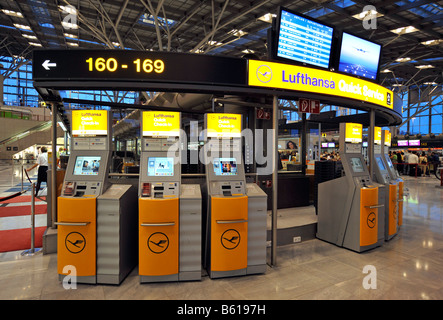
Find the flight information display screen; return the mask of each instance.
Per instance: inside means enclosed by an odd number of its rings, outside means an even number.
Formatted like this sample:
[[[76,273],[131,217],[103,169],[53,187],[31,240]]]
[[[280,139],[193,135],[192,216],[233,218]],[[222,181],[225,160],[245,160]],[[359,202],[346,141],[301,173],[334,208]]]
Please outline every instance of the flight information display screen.
[[[283,58],[325,68],[329,68],[330,59],[333,34],[333,28],[320,23],[289,11],[285,9],[281,9],[278,29],[277,57]]]
[[[381,45],[375,43],[352,35],[343,31],[340,53],[338,70],[352,75],[362,77],[371,80],[376,81],[378,75],[380,55],[381,55]]]
[[[172,157],[149,157],[148,160],[148,170],[147,175],[150,176],[173,176],[174,174],[174,158]]]
[[[237,175],[237,163],[235,158],[216,158],[213,160],[213,164],[215,175],[219,176],[232,175]]]
[[[77,156],[75,161],[73,175],[98,175],[99,171],[100,164],[101,158],[100,156]]]

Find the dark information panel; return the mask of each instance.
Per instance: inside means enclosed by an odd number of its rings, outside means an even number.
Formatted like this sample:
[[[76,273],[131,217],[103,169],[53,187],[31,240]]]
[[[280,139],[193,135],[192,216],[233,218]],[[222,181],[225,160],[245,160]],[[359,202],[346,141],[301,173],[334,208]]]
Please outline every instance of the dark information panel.
[[[170,82],[178,83],[244,86],[247,85],[247,59],[180,53],[124,50],[33,50],[33,81],[47,81],[53,80],[64,81],[83,80],[88,81],[105,80],[125,81]]]

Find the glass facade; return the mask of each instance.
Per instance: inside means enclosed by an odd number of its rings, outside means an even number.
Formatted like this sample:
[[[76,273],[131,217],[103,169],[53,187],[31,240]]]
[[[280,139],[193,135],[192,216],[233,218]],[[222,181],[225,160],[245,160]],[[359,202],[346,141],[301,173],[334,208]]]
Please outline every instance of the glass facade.
[[[3,96],[4,104],[8,106],[17,106],[38,107],[39,101],[38,92],[33,88],[32,73],[32,63],[25,63],[7,77],[4,81],[4,92]],[[72,90],[68,91],[59,91],[62,97],[82,100],[86,100],[81,103],[74,103],[66,104],[68,108],[87,108],[96,109],[103,108],[108,109],[108,107],[97,106],[92,104],[88,104],[87,100],[105,103],[110,102],[129,104],[136,104],[139,96],[138,92],[130,91],[119,92],[116,96],[114,92],[101,90],[90,90],[86,91]],[[6,71],[17,67],[12,57],[0,57],[0,64],[3,66],[0,70],[0,74],[5,74]]]

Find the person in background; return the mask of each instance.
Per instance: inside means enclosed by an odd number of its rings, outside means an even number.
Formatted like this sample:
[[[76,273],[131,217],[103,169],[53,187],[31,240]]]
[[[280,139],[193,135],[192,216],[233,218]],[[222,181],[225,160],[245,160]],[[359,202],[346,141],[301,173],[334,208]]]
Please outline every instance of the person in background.
[[[418,176],[418,172],[417,168],[419,161],[419,159],[416,153],[416,151],[411,151],[413,152],[409,154],[408,159],[409,168],[408,171],[409,174],[415,176],[415,172],[417,172],[417,176]]]
[[[392,152],[391,159],[391,163],[392,161],[395,170],[398,170],[398,161],[397,154],[394,150],[394,152]]]
[[[47,149],[46,147],[41,147],[41,152],[37,159],[36,163],[25,171],[29,172],[39,165],[37,179],[37,183],[35,191],[35,197],[37,197],[42,182],[47,182],[48,159]]]
[[[403,151],[398,151],[397,154],[397,163],[398,161],[397,169],[399,174],[403,174],[404,160],[404,155]]]
[[[404,154],[403,161],[404,159],[404,163],[403,174],[405,175],[409,174],[409,154],[407,150],[406,150]]]
[[[429,172],[426,153],[423,151],[419,157],[419,166],[421,170],[421,174],[429,176]]]
[[[298,149],[297,145],[292,141],[288,141],[287,144],[287,149]]]

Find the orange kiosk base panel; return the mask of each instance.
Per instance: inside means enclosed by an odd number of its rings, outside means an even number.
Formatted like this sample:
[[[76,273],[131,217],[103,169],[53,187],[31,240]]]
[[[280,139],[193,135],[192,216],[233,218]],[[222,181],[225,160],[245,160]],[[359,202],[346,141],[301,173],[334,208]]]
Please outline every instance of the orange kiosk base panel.
[[[139,268],[140,282],[174,281],[178,281],[179,267],[179,197],[174,198],[150,199],[139,199]]]
[[[248,196],[219,197],[213,196],[211,199],[211,216],[210,269],[211,277],[215,278],[218,276],[229,276],[242,275],[246,274],[247,263],[248,237]]]
[[[79,283],[96,283],[96,197],[68,198],[58,197],[58,212],[57,263],[58,274],[61,279],[68,275],[77,277]]]
[[[378,188],[369,188],[365,189],[360,189],[360,196],[361,200],[360,205],[360,246],[363,247],[367,246],[371,246],[377,243],[378,239],[378,223],[379,217],[378,212],[378,208],[375,208],[374,204],[376,204],[378,200]]]
[[[398,225],[399,227],[402,226],[403,222],[403,208],[404,186],[404,182],[402,181],[399,182],[398,202]]]

